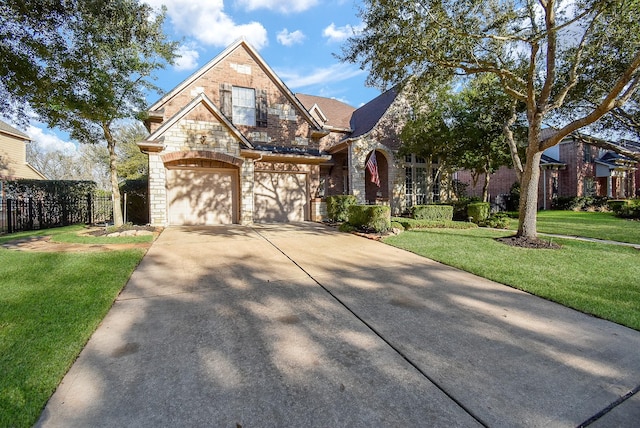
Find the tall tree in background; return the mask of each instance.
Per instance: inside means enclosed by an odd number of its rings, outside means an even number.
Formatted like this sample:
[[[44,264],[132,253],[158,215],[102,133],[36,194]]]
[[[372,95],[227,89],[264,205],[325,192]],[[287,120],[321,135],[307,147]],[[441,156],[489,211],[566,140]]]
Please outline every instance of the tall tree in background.
[[[95,0],[62,2],[34,0],[26,0],[19,2],[3,2],[0,6],[0,54],[9,61],[0,61],[0,94],[6,97],[0,104],[4,113],[23,115],[27,105],[47,125],[68,131],[72,138],[82,143],[106,142],[109,155],[110,182],[114,198],[114,224],[119,227],[123,222],[118,183],[116,141],[113,130],[123,119],[134,118],[145,108],[147,91],[159,91],[153,83],[153,73],[173,61],[177,44],[168,41],[162,30],[164,11],[158,13],[149,6],[136,0]]]
[[[505,126],[505,136],[514,154],[514,165],[521,184],[519,225],[517,235],[530,239],[537,239],[536,221],[540,162],[543,151],[558,144],[564,137],[595,122],[631,100],[637,102],[640,79],[640,2],[636,0],[473,0],[425,0],[420,2],[404,0],[365,0],[361,15],[365,26],[364,30],[348,39],[343,49],[342,59],[358,63],[369,70],[369,83],[383,87],[403,82],[410,76],[416,76],[419,84],[435,75],[474,74],[488,73],[497,77],[505,94],[526,105],[528,135],[524,163],[519,159],[511,129]],[[557,133],[545,140],[540,139],[542,124],[555,117],[562,121]],[[577,107],[580,102],[582,109],[571,109],[572,116],[561,110],[562,106]]]
[[[511,164],[512,158],[504,133],[504,127],[510,125],[513,120],[515,104],[501,90],[499,82],[493,75],[478,75],[468,80],[467,85],[453,97],[453,105],[451,111],[450,125],[456,150],[456,167],[470,171],[475,185],[481,176],[484,177],[482,189],[482,202],[489,202],[489,195],[488,191],[491,175],[501,167]],[[522,126],[514,131],[521,138],[515,138],[516,142],[522,141]]]

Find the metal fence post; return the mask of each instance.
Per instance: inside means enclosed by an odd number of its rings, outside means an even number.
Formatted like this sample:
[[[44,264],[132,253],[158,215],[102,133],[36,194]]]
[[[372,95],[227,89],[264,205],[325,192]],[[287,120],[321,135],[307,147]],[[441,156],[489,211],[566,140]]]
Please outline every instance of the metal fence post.
[[[93,225],[93,213],[92,194],[89,192],[87,195],[86,201],[87,205],[87,224],[91,225],[92,223]]]
[[[12,207],[13,203],[12,199],[8,199],[6,200],[7,218],[7,229],[9,234],[13,232],[13,228]]]

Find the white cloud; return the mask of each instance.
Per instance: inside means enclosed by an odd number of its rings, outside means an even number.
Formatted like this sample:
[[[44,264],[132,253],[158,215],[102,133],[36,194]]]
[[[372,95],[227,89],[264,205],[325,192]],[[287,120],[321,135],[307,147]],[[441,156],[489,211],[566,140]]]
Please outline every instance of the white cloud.
[[[285,28],[277,34],[277,38],[278,42],[285,46],[291,46],[295,44],[299,44],[302,43],[306,36],[299,30],[294,31],[290,32]]]
[[[195,69],[198,65],[199,54],[197,50],[189,46],[183,45],[178,48],[177,52],[178,56],[175,61],[174,68],[178,71],[187,71]]]
[[[287,86],[293,89],[305,87],[318,84],[324,84],[343,81],[362,74],[365,72],[349,64],[337,63],[325,68],[315,70],[310,73],[301,74],[297,71],[276,70],[276,73],[280,76]]]
[[[318,4],[318,0],[238,0],[237,3],[242,6],[244,6],[246,10],[251,11],[259,9],[265,9],[287,14],[288,13],[294,13],[306,11]]]
[[[364,29],[364,24],[360,24],[356,26],[352,26],[348,24],[342,27],[338,27],[333,23],[332,23],[323,30],[323,37],[325,37],[331,42],[342,42],[349,37],[359,33]]]
[[[224,11],[224,0],[145,0],[149,5],[159,8],[163,3],[167,8],[167,14],[174,27],[175,31],[182,35],[192,37],[202,43],[208,45],[225,47],[242,36],[257,49],[263,48],[268,42],[267,32],[264,26],[258,22],[252,22],[245,24],[238,24],[228,15]]]
[[[48,152],[60,151],[68,155],[75,155],[77,147],[74,143],[64,140],[49,131],[33,126],[29,126],[27,133],[31,138],[43,151]]]

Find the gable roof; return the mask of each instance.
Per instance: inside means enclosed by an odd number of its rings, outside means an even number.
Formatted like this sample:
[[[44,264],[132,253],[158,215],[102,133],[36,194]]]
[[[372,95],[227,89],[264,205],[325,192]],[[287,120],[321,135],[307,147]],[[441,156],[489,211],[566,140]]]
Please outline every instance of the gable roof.
[[[204,93],[199,93],[188,105],[184,107],[168,120],[164,122],[161,126],[148,137],[147,141],[152,141],[157,140],[162,137],[163,134],[176,123],[199,105],[203,105],[222,123],[230,130],[233,135],[237,137],[240,142],[245,145],[246,148],[252,148],[251,144],[247,139],[220,111],[215,105]],[[143,146],[146,143],[142,142]]]
[[[365,134],[373,129],[396,99],[398,95],[398,92],[396,88],[391,88],[374,99],[356,110],[351,117],[350,126],[353,131],[349,138],[356,138]]]
[[[268,65],[255,49],[242,37],[230,45],[218,55],[157,101],[153,105],[149,107],[148,111],[156,111],[162,108],[165,103],[177,95],[217,65],[228,56],[237,49],[244,48],[247,52],[265,72],[272,81],[279,87],[281,91],[290,101],[294,105],[301,111],[307,121],[318,130],[322,129],[321,125],[316,121],[288,87],[284,83]]]
[[[25,133],[19,130],[5,122],[1,120],[0,121],[0,132],[3,133],[16,137],[26,139],[24,140],[32,141],[30,137]]]
[[[335,99],[297,93],[296,96],[310,113],[315,107],[326,119],[325,126],[346,130],[351,130],[350,123],[351,116],[356,109],[354,107]]]

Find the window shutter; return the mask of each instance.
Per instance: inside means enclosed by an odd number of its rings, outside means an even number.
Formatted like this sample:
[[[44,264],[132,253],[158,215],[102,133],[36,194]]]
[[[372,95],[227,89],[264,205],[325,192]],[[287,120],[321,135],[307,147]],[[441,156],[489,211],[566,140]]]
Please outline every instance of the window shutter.
[[[220,109],[223,115],[224,115],[230,120],[232,120],[232,109],[233,111],[232,102],[232,85],[227,83],[221,83],[220,86]]]
[[[257,90],[256,103],[256,122],[257,126],[262,127],[267,127],[267,119],[268,115],[267,104],[267,91],[263,89]]]

